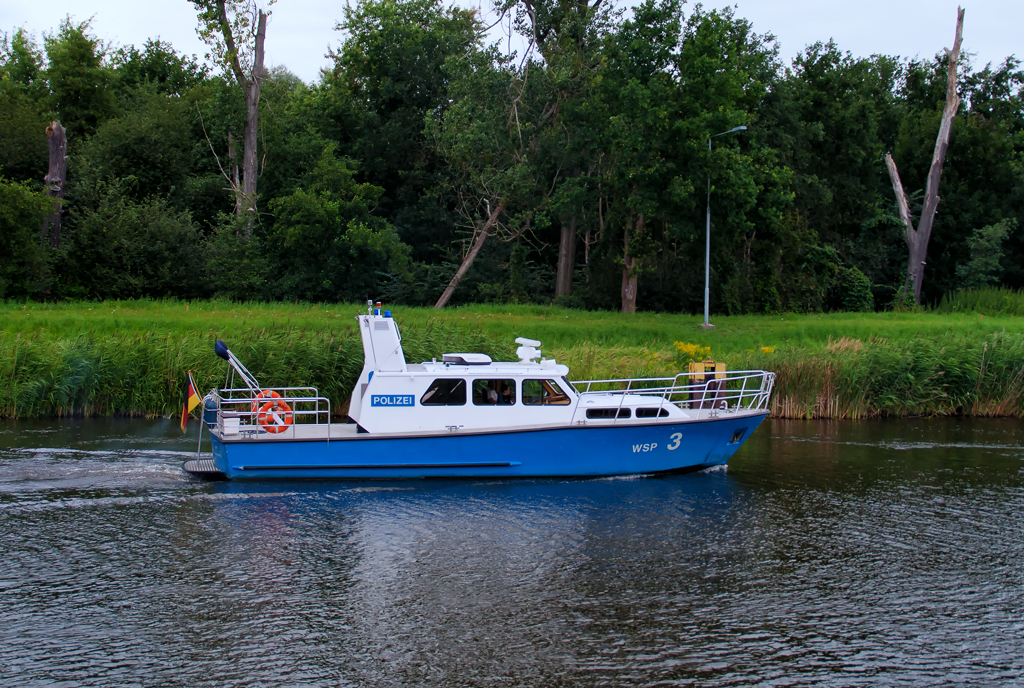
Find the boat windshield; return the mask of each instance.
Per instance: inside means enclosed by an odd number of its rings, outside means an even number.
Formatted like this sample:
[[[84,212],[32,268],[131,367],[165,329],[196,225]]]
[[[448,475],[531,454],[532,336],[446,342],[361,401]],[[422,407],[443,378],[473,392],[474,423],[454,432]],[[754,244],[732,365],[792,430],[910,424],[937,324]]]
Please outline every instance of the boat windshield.
[[[522,382],[522,397],[524,405],[567,405],[571,403],[569,396],[561,389],[556,381],[552,379],[529,379]]]

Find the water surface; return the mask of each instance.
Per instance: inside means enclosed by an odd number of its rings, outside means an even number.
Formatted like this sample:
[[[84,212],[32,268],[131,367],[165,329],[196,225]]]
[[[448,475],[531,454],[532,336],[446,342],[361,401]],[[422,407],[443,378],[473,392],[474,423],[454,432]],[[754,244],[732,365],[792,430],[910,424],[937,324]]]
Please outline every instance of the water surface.
[[[1020,684],[1024,666],[1024,450],[1018,421],[933,420],[848,423],[765,422],[727,468],[681,476],[608,480],[200,483],[179,471],[196,446],[169,421],[103,420],[0,423],[0,684],[27,685],[655,686]]]

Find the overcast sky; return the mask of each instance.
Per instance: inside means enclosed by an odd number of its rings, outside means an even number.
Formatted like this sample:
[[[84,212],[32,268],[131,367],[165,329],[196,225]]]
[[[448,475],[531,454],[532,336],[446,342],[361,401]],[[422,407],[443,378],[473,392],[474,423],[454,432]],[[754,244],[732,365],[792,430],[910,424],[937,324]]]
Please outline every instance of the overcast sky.
[[[876,53],[928,58],[953,43],[957,0],[739,0],[733,3],[708,0],[707,8],[737,4],[737,14],[750,20],[758,33],[771,32],[777,37],[783,56],[787,61],[811,42],[834,39],[840,48],[861,57]],[[0,32],[23,28],[40,40],[44,33],[52,33],[68,13],[77,21],[91,18],[94,34],[114,45],[142,45],[146,39],[160,37],[181,52],[205,55],[205,47],[196,36],[194,7],[186,0],[166,0],[145,3],[120,0],[50,0],[46,2],[5,0],[0,7]],[[307,82],[314,82],[328,62],[325,56],[328,46],[337,46],[340,36],[333,28],[342,16],[343,2],[320,0],[281,0],[273,6],[266,44],[268,66],[284,66]],[[979,67],[988,62],[999,63],[1011,53],[1024,59],[1024,0],[978,0],[965,3],[964,49],[975,54],[974,64]],[[463,4],[473,5],[475,0],[463,0]],[[483,0],[485,10],[490,7],[488,0]]]

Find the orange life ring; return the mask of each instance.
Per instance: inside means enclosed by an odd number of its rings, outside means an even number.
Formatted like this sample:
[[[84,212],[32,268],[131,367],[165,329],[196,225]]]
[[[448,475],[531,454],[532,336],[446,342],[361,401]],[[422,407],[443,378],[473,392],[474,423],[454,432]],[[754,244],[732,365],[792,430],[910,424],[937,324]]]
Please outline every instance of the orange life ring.
[[[253,413],[256,413],[261,405],[261,402],[266,399],[279,399],[282,397],[277,392],[270,390],[263,390],[257,394],[252,403],[252,409]]]
[[[293,423],[294,413],[290,407],[276,391],[264,390],[259,393],[252,402],[252,409],[256,416],[257,422],[267,433],[279,433],[284,431]],[[263,400],[267,400],[261,405],[259,403]]]

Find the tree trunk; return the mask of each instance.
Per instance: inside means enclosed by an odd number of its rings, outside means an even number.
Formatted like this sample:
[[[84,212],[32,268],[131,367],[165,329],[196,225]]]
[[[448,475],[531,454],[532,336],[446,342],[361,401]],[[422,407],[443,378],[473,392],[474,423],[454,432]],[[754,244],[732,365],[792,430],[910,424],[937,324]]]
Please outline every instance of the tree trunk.
[[[592,244],[591,239],[591,234],[589,224],[585,236],[585,243],[584,258],[587,269],[586,273],[588,284],[590,279],[589,262],[590,249]],[[603,197],[598,197],[598,237],[594,239],[593,243],[597,243],[604,229],[602,203]]]
[[[50,246],[56,248],[59,244],[61,224],[62,206],[61,201],[64,197],[66,177],[66,137],[65,130],[59,121],[53,121],[46,129],[49,147],[49,161],[48,174],[44,177],[45,191],[46,195],[55,199],[53,214],[44,219],[41,230],[41,241],[45,244],[48,233],[50,240]]]
[[[267,14],[262,9],[258,10],[252,66],[251,72],[246,73],[239,58],[227,11],[227,0],[216,0],[216,21],[227,49],[226,58],[231,71],[244,92],[246,109],[246,122],[243,134],[242,186],[240,190],[235,183],[236,213],[247,215],[245,235],[250,236],[256,213],[256,195],[258,171],[257,141],[258,137],[258,108],[262,83],[265,77],[265,41]]]
[[[637,259],[630,255],[629,248],[630,237],[629,224],[626,225],[622,283],[621,291],[622,313],[636,313],[638,283],[638,272],[639,268]],[[637,234],[642,234],[644,227],[644,217],[641,213],[636,225]]]
[[[474,244],[466,256],[452,280],[435,305],[435,309],[440,309],[446,306],[461,280],[471,267],[499,216],[502,211],[502,202],[499,201],[482,228]]]
[[[914,229],[904,189],[891,154],[884,156],[894,189],[901,219],[904,223],[908,250],[908,269],[903,293],[905,297],[912,284],[915,303],[920,303],[921,290],[928,246],[940,197],[937,192],[950,139],[952,123],[960,104],[960,99],[957,93],[957,72],[963,25],[964,11],[958,7],[958,15],[953,50],[947,50],[948,66],[946,101],[934,150],[933,157],[926,184],[924,204],[918,228]]]
[[[242,203],[244,207],[244,212],[248,214],[247,225],[247,234],[251,234],[252,224],[255,218],[258,169],[257,142],[258,132],[258,111],[261,88],[265,73],[264,67],[266,22],[268,16],[260,9],[258,19],[252,73],[248,80],[242,84],[245,91],[246,109],[246,123],[244,132],[243,173]]]
[[[241,215],[243,210],[239,171],[239,167],[237,163],[236,153],[233,134],[228,131],[228,158],[230,162],[229,168],[231,173],[229,181],[232,183],[232,187],[235,192],[235,215]]]
[[[555,296],[566,296],[572,294],[572,285],[575,251],[577,218],[574,212],[569,225],[562,224],[556,279],[556,287]]]

